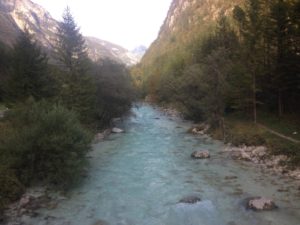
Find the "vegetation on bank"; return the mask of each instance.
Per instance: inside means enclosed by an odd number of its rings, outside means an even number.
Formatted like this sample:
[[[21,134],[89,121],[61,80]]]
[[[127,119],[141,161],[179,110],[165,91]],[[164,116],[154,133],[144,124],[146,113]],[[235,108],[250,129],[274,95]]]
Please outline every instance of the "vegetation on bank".
[[[1,109],[10,108],[0,120],[0,211],[10,202],[16,200],[26,188],[34,184],[43,184],[60,189],[70,188],[80,178],[86,162],[86,153],[90,150],[92,137],[92,133],[109,125],[112,118],[121,116],[130,108],[134,95],[129,74],[126,67],[117,63],[107,60],[94,63],[88,57],[84,40],[69,10],[67,8],[63,16],[63,21],[60,23],[55,51],[48,56],[27,31],[20,35],[12,50],[0,43],[0,101]]]
[[[240,146],[244,145],[249,146],[259,146],[264,145],[270,150],[272,154],[279,155],[285,155],[289,156],[289,161],[285,162],[290,168],[299,167],[300,157],[300,143],[296,143],[289,140],[283,137],[280,137],[272,133],[259,123],[255,124],[248,118],[242,115],[229,115],[225,117],[225,137],[222,136],[219,129],[212,130],[211,132],[214,138],[221,139],[227,143],[231,143],[235,146]],[[282,134],[286,131],[286,127],[292,126],[298,130],[300,129],[299,123],[296,127],[293,121],[288,118],[282,119],[276,119],[272,119],[274,127],[276,126],[275,132]],[[295,129],[291,132],[285,133],[286,137],[291,137],[295,139]],[[258,115],[262,117],[261,121],[267,121],[269,117],[275,115],[269,114],[269,116],[265,117],[259,113]]]
[[[152,45],[140,64],[132,70],[136,86],[140,87],[142,95],[150,95],[160,103],[170,104],[180,110],[188,118],[198,121],[208,121],[221,139],[226,139],[237,144],[265,144],[270,146],[274,153],[283,153],[292,157],[294,164],[300,165],[298,145],[283,140],[265,131],[256,124],[261,123],[281,132],[291,135],[291,129],[299,133],[299,126],[293,126],[291,122],[282,122],[286,116],[295,115],[295,121],[300,121],[300,55],[299,42],[300,32],[299,1],[293,0],[278,0],[274,1],[260,0],[245,0],[243,4],[236,5],[230,15],[227,10],[221,11],[217,21],[206,19],[210,16],[204,13],[197,26],[193,26],[189,21],[189,14],[180,15],[173,31],[162,30],[159,39]],[[236,122],[230,118],[235,118],[237,114],[243,114],[247,119],[242,119]],[[187,21],[186,27],[193,27],[192,31],[182,28],[182,21]],[[193,8],[188,8],[191,13],[193,16]],[[173,39],[167,39],[171,35]]]

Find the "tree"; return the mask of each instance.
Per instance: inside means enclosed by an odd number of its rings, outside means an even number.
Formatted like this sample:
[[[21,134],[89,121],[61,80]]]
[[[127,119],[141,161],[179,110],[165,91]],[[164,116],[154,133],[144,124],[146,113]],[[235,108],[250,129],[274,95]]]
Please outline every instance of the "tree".
[[[88,69],[88,63],[89,61],[85,41],[71,13],[69,8],[67,7],[63,14],[63,21],[59,23],[58,31],[57,33],[58,39],[56,49],[56,55],[58,60],[65,69],[73,75],[85,73]]]
[[[12,61],[10,67],[10,73],[4,87],[5,95],[5,100],[14,103],[32,97],[37,100],[48,97],[52,96],[54,91],[54,81],[49,74],[48,67],[48,59],[45,53],[43,53],[40,47],[33,41],[28,31],[23,32],[25,33],[21,33],[13,49],[12,54]]]
[[[244,62],[247,69],[251,75],[252,79],[252,97],[253,119],[254,123],[258,122],[257,121],[257,93],[258,89],[257,82],[258,76],[261,72],[262,60],[262,46],[261,48],[262,40],[262,23],[261,12],[262,14],[261,0],[247,0],[245,10],[238,6],[234,7],[234,17],[238,23],[239,27],[239,32],[241,36],[243,47],[242,51],[241,51]]]
[[[123,65],[109,59],[101,61],[94,65],[94,72],[96,88],[96,116],[100,126],[105,126],[109,124],[112,118],[120,117],[125,112],[131,107],[131,101],[133,100],[134,94],[130,77],[128,69]]]
[[[24,103],[18,105],[9,111],[4,121],[7,125],[5,129],[0,133],[0,164],[5,166],[10,170],[14,171],[18,179],[25,185],[29,185],[33,182],[42,182],[63,188],[70,187],[79,177],[86,160],[85,156],[90,148],[91,136],[79,122],[76,113],[65,108],[58,104],[52,104],[43,100],[38,102],[29,100]]]
[[[57,36],[58,38],[56,49],[56,58],[61,65],[62,69],[62,85],[60,94],[62,102],[67,108],[72,109],[79,112],[81,120],[90,120],[93,115],[95,106],[95,90],[96,90],[92,76],[89,72],[91,63],[88,57],[84,39],[71,14],[69,8],[66,8],[63,15],[63,21],[59,25]]]
[[[11,55],[10,53],[4,44],[0,43],[0,102],[4,100],[4,87],[6,82],[5,82],[7,78],[9,67],[11,59]]]
[[[273,67],[273,73],[271,81],[273,91],[277,97],[277,105],[278,115],[282,116],[289,101],[295,97],[291,98],[292,94],[297,92],[297,86],[299,83],[299,78],[297,78],[297,74],[299,74],[299,49],[297,50],[299,43],[297,45],[297,38],[299,42],[299,32],[297,36],[297,27],[299,27],[299,20],[297,26],[297,17],[294,13],[296,4],[293,4],[293,1],[277,0],[272,2],[271,6],[270,6],[271,44],[273,51],[271,56],[274,58]],[[290,103],[290,105],[294,103]]]

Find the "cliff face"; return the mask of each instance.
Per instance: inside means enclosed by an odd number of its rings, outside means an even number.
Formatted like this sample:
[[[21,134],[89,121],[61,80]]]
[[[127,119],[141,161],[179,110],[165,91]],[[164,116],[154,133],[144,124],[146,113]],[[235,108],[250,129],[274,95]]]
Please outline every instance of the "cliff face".
[[[0,0],[0,41],[7,45],[12,46],[21,30],[27,29],[41,45],[49,51],[53,48],[57,39],[56,33],[59,22],[52,18],[50,14],[42,7],[29,0]],[[105,58],[109,58],[120,63],[123,63],[127,65],[137,64],[138,60],[135,55],[130,53],[127,49],[109,42],[92,37],[86,37],[86,42],[90,58],[95,61]]]
[[[49,13],[40,6],[28,0],[4,0],[0,5],[0,9],[2,16],[8,18],[11,23],[9,24],[6,20],[5,24],[2,24],[3,21],[1,19],[0,25],[1,27],[5,26],[11,29],[12,36],[8,35],[2,36],[2,40],[9,45],[13,44],[17,35],[12,33],[14,31],[23,30],[27,29],[31,34],[33,34],[40,44],[48,49],[51,49],[55,40],[56,35],[55,35],[58,22],[53,19]]]
[[[199,36],[204,35],[211,30],[220,16],[221,15],[230,15],[235,5],[241,4],[244,0],[173,0],[165,20],[160,30],[158,37],[152,44],[146,53],[141,63],[147,64],[156,60],[154,59],[175,49],[181,49],[195,41]]]

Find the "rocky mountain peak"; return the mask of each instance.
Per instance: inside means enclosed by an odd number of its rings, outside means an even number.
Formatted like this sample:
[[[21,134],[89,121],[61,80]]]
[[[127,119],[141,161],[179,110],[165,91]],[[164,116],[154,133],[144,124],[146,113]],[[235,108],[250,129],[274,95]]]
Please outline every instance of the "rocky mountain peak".
[[[186,28],[190,26],[201,25],[201,23],[206,22],[216,21],[219,17],[222,14],[226,15],[230,14],[234,6],[243,1],[241,0],[226,1],[222,0],[173,0],[164,23],[161,29],[159,37],[165,32],[175,32],[179,30],[181,26]]]
[[[0,11],[5,12],[10,12],[14,10],[15,6],[16,0],[1,0],[0,3]]]
[[[47,51],[51,51],[56,42],[57,38],[56,34],[59,22],[54,19],[46,9],[30,0],[0,0],[0,30],[4,31],[0,33],[0,41],[8,45],[12,46],[16,39],[19,32],[27,29],[29,33],[31,33],[40,45],[44,47]],[[107,58],[128,65],[136,64],[140,59],[123,47],[92,37],[86,37],[86,42],[90,58],[95,61]]]

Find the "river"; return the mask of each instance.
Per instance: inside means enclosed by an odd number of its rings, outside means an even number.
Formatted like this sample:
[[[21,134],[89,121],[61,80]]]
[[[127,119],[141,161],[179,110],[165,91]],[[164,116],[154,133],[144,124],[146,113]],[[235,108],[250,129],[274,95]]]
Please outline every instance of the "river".
[[[133,107],[131,116],[117,124],[127,132],[120,134],[113,134],[105,141],[94,145],[93,150],[90,154],[90,166],[88,176],[81,185],[70,192],[67,199],[63,201],[53,210],[40,210],[38,217],[28,219],[27,223],[35,225],[98,225],[102,224],[117,225],[300,225],[300,193],[295,182],[283,177],[264,172],[258,167],[250,163],[234,161],[227,154],[221,153],[224,147],[222,143],[205,136],[195,136],[187,133],[187,129],[191,126],[190,122],[165,115],[157,109],[142,103],[139,107]],[[243,199],[253,196],[265,196],[273,199],[279,207],[276,211],[256,212],[245,209]],[[203,160],[193,160],[190,156],[194,150],[206,149],[210,151],[212,158]],[[178,203],[181,197],[196,195],[203,200],[193,205]],[[238,179],[224,179],[229,176],[236,176]],[[278,189],[287,189],[289,192],[279,192]]]

